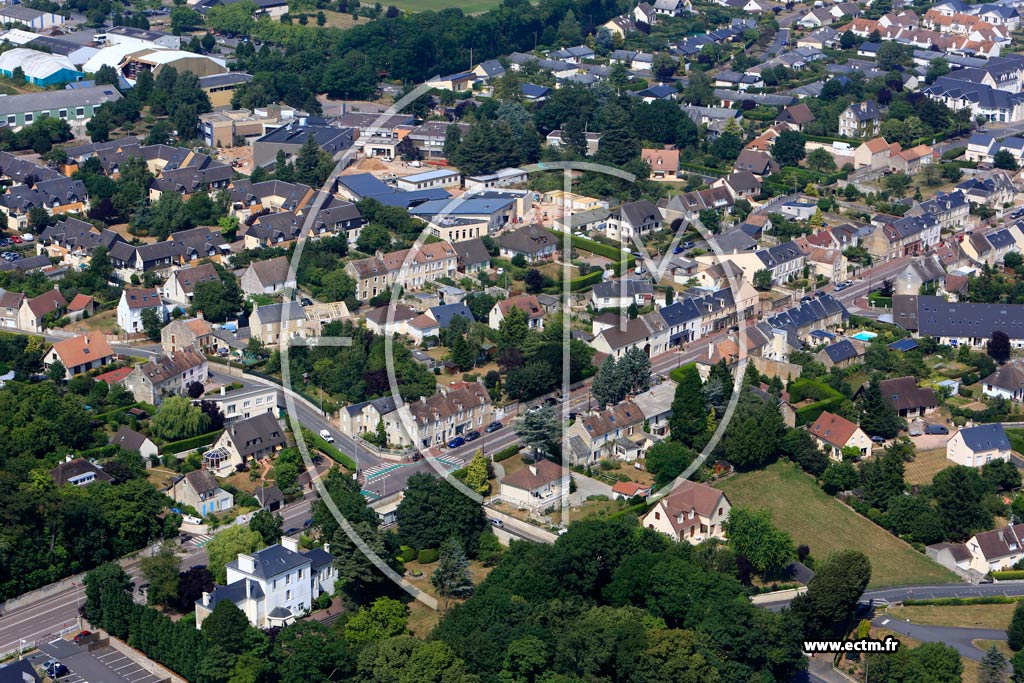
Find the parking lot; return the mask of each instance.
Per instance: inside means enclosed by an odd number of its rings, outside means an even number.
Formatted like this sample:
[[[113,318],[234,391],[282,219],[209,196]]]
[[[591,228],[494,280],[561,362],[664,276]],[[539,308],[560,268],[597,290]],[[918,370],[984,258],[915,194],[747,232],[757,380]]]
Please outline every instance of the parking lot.
[[[70,673],[59,679],[61,683],[156,683],[162,679],[154,675],[128,657],[111,647],[105,646],[90,652],[87,646],[78,645],[59,637],[38,647],[42,653],[29,657],[35,667],[52,658],[56,658],[69,669]]]

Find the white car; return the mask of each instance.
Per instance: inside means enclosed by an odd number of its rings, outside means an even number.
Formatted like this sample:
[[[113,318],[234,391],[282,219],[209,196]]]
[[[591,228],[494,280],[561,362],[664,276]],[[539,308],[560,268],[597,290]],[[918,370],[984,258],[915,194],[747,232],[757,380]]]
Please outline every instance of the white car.
[[[335,439],[327,429],[322,429],[319,434],[322,439],[328,443],[334,443]]]

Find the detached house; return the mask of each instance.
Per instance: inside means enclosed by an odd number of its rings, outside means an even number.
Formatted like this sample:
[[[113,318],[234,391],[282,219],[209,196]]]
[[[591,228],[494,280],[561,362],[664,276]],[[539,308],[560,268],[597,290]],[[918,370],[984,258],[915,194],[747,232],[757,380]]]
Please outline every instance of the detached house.
[[[937,406],[937,401],[933,390],[929,388],[918,387],[916,378],[912,376],[883,380],[880,383],[881,392],[886,403],[902,417],[921,417],[933,411]]]
[[[520,509],[543,510],[559,504],[562,495],[569,492],[570,471],[563,467],[549,460],[542,458],[534,463],[502,479],[500,486],[500,496],[506,502]]]
[[[83,458],[76,458],[62,462],[50,471],[50,475],[57,487],[62,487],[66,485],[81,486],[86,486],[96,481],[112,481],[112,477],[95,464]]]
[[[986,532],[975,535],[964,544],[971,555],[970,568],[983,576],[991,572],[1010,569],[1016,565],[1024,556],[1024,524],[1016,524],[1000,529]]]
[[[295,280],[289,277],[289,262],[287,257],[281,256],[269,260],[252,262],[245,271],[240,279],[241,290],[248,295],[281,293],[287,289],[294,289],[296,285]]]
[[[204,468],[220,477],[227,476],[237,470],[238,466],[246,463],[250,460],[257,461],[269,456],[286,445],[286,439],[284,430],[272,413],[266,412],[229,424],[210,450],[204,453]]]
[[[202,282],[219,282],[221,278],[212,264],[206,263],[193,267],[177,270],[171,275],[161,288],[161,296],[168,301],[175,304],[184,309],[190,306],[196,286]]]
[[[619,404],[607,407],[602,411],[580,416],[566,432],[570,447],[569,457],[572,464],[583,466],[595,464],[603,459],[615,459],[629,461],[634,461],[641,455],[639,442],[642,434],[642,427],[645,417],[638,405],[630,399]]]
[[[189,349],[198,351],[202,353],[213,353],[220,346],[218,338],[213,334],[213,326],[202,318],[173,320],[161,329],[161,347],[166,354]]]
[[[511,258],[521,255],[529,262],[535,262],[554,257],[558,250],[558,240],[554,236],[539,226],[529,225],[505,233],[498,237],[497,241],[501,256]]]
[[[994,460],[1011,461],[1011,446],[1002,423],[992,423],[963,428],[953,435],[946,444],[946,455],[947,459],[959,465],[978,468]]]
[[[881,112],[874,101],[866,101],[849,105],[840,115],[838,132],[841,137],[856,138],[870,138],[878,135],[881,121]]]
[[[183,505],[192,507],[204,517],[209,514],[226,511],[233,506],[233,498],[232,494],[220,488],[214,476],[205,470],[195,470],[180,477],[171,485],[168,495],[175,501]]]
[[[205,384],[209,376],[207,358],[196,350],[186,349],[155,357],[144,365],[135,367],[122,383],[132,393],[136,401],[159,405],[165,397],[186,394],[188,386],[193,383]]]
[[[55,342],[43,359],[43,364],[48,367],[59,361],[64,367],[66,371],[66,378],[70,379],[76,375],[100,368],[113,362],[116,358],[114,351],[107,342],[105,336],[99,332],[87,334]]]
[[[996,371],[982,381],[982,389],[985,396],[997,398],[1002,398],[1019,402],[1024,401],[1024,363],[1019,359],[1012,359],[1004,365],[997,367]]]
[[[725,540],[724,523],[728,520],[731,504],[724,493],[705,484],[687,480],[680,483],[666,496],[659,501],[642,519],[643,526],[667,534],[676,542],[685,541],[695,546],[710,538]]]
[[[165,307],[157,289],[131,288],[125,288],[122,293],[117,309],[117,322],[120,329],[129,334],[136,334],[144,331],[143,319],[142,315],[144,311],[151,310],[155,312],[159,321],[163,323],[167,319]]]
[[[843,448],[854,448],[862,458],[872,455],[872,442],[865,432],[856,424],[840,416],[824,411],[810,428],[809,432],[822,450],[833,460],[843,462]]]
[[[662,226],[662,214],[655,205],[646,200],[624,203],[611,212],[607,220],[606,226],[608,238],[626,243],[632,242],[634,236],[642,237],[652,232],[660,230]]]
[[[498,330],[501,324],[507,316],[510,309],[514,307],[523,311],[526,316],[528,327],[532,329],[543,330],[545,312],[537,297],[533,295],[519,295],[497,302],[489,313],[488,326],[493,329]]]
[[[59,318],[61,313],[67,308],[67,301],[55,286],[53,289],[31,298],[22,298],[18,316],[18,327],[22,330],[32,332],[45,332],[47,316]]]

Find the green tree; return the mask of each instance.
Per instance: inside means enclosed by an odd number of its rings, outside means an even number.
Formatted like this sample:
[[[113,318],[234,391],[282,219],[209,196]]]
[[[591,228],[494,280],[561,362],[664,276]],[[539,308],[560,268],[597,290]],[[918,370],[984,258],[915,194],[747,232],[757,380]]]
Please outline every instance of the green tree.
[[[510,306],[505,316],[499,325],[499,347],[504,348],[521,348],[529,333],[529,327],[525,312],[517,306]]]
[[[736,552],[746,557],[756,571],[767,578],[779,577],[796,557],[795,547],[789,534],[772,525],[771,512],[766,509],[752,509],[739,506],[731,508],[728,520],[723,525],[730,545]]]
[[[840,36],[840,46],[842,50],[848,50],[854,47],[858,42],[857,35],[848,30]]]
[[[779,452],[786,430],[782,417],[774,402],[766,402],[748,389],[744,389],[732,419],[729,423],[717,450],[739,469],[752,469],[762,467],[774,460]]]
[[[446,129],[443,150],[444,155],[447,159],[451,159],[455,157],[462,140],[461,130],[458,125],[451,123]]]
[[[981,661],[979,667],[979,683],[1005,683],[1008,664],[1006,656],[1001,653],[995,645],[992,645],[986,652]]]
[[[602,134],[599,144],[598,157],[601,161],[615,165],[623,165],[637,158],[640,153],[641,146],[632,126],[629,116],[625,110],[617,104],[612,103],[603,108],[600,119]]]
[[[527,411],[515,419],[513,426],[515,431],[519,436],[523,444],[532,450],[537,457],[551,452],[559,437],[559,421],[554,409],[549,406],[545,406],[538,410],[531,412]]]
[[[281,538],[283,531],[283,519],[280,514],[275,514],[265,509],[261,509],[254,514],[250,519],[249,524],[249,529],[259,534],[262,540],[264,545],[271,545],[277,543]]]
[[[816,148],[807,153],[806,160],[807,167],[820,173],[830,173],[835,172],[836,166],[834,158],[824,148]]]
[[[707,413],[704,404],[702,383],[695,364],[687,364],[682,371],[680,381],[676,388],[672,408],[672,415],[670,419],[671,438],[694,450],[700,450],[707,443],[708,437],[705,417]]]
[[[597,403],[599,409],[603,409],[606,405],[619,403],[625,395],[622,373],[614,356],[609,355],[601,364],[593,380],[591,387],[592,396]]]
[[[883,183],[887,189],[897,197],[903,197],[912,183],[912,179],[906,173],[898,172],[885,176]]]
[[[585,126],[585,122],[579,117],[574,116],[569,118],[562,124],[561,131],[561,143],[566,150],[579,157],[584,157],[588,155],[588,149]]]
[[[469,572],[469,562],[458,539],[453,537],[445,541],[440,547],[438,568],[431,574],[431,584],[444,600],[444,610],[446,613],[451,599],[467,597],[473,592],[473,586]]]
[[[104,615],[104,594],[115,594],[130,595],[134,585],[131,578],[119,563],[110,562],[99,566],[86,574],[83,583],[85,590],[85,602],[83,614],[90,623],[97,624],[102,624],[106,622]]]
[[[925,80],[926,84],[930,85],[935,82],[938,78],[946,75],[950,73],[950,67],[949,62],[942,58],[935,58],[930,61],[927,70]]]
[[[473,368],[475,364],[476,354],[476,350],[463,334],[456,334],[450,344],[448,358],[461,370],[465,372]]]
[[[54,382],[60,382],[65,380],[67,376],[67,370],[63,363],[59,359],[55,359],[47,368],[47,377]]]
[[[142,311],[141,318],[143,329],[147,337],[151,341],[160,341],[160,333],[163,326],[163,321],[161,317],[154,308],[147,308]]]
[[[878,378],[873,378],[865,389],[863,394],[858,404],[860,419],[859,423],[862,429],[870,436],[880,436],[887,439],[895,437],[905,426],[905,422],[885,400],[882,394]]]
[[[489,460],[483,453],[482,449],[478,449],[471,460],[466,467],[466,474],[464,483],[471,489],[482,495],[486,495],[490,491],[490,486],[488,482],[489,466]]]
[[[753,278],[753,286],[759,291],[767,292],[771,290],[773,286],[772,281],[772,272],[768,269],[760,269],[755,272]]]
[[[348,619],[344,627],[344,638],[350,644],[356,646],[392,637],[407,634],[406,624],[409,612],[404,604],[391,598],[379,597],[371,605],[360,609]]]
[[[981,503],[988,488],[978,472],[972,468],[957,465],[946,468],[935,475],[932,482],[932,493],[938,513],[945,526],[947,539],[960,540],[969,538],[975,532],[991,528],[992,516]]]
[[[801,132],[790,130],[785,130],[776,138],[772,146],[772,155],[777,163],[782,167],[791,166],[797,166],[802,159],[806,156],[805,147],[805,138]]]
[[[246,643],[250,641],[250,636],[249,632],[251,628],[245,613],[229,600],[220,600],[210,614],[203,620],[201,628],[204,635],[211,641],[230,653],[239,654],[246,649]]]
[[[344,270],[340,268],[337,268],[324,276],[320,288],[317,293],[320,298],[327,302],[344,301],[355,296],[356,288],[356,284],[353,278]]]
[[[425,474],[416,474],[409,478],[404,497],[396,511],[396,520],[399,530],[399,537],[403,543],[419,550],[437,548],[448,538],[457,537],[470,556],[476,552],[479,538],[485,527],[486,522],[481,505],[468,497],[445,480]]]
[[[1007,641],[1010,648],[1015,651],[1019,651],[1024,650],[1024,602],[1018,602],[1013,613],[1010,624],[1007,630]]]
[[[357,249],[363,253],[374,254],[378,251],[385,251],[390,248],[392,240],[392,236],[389,230],[385,226],[373,223],[370,223],[361,229],[356,244]]]
[[[203,21],[202,16],[192,8],[184,6],[176,6],[170,10],[170,21],[172,30],[174,34],[179,35],[182,33],[191,31],[202,25]]]
[[[1018,164],[1014,156],[1007,149],[1000,149],[993,157],[993,164],[994,168],[1014,171],[1018,170]]]
[[[674,75],[678,65],[676,61],[668,54],[663,52],[659,52],[654,55],[652,66],[652,72],[657,80],[662,82],[667,81]]]
[[[684,445],[674,441],[664,440],[657,443],[649,449],[645,458],[645,468],[655,476],[655,483],[658,488],[666,486],[682,473],[693,461],[696,457],[695,453]]]
[[[158,408],[151,422],[151,430],[154,435],[169,441],[176,441],[205,433],[209,430],[210,422],[209,416],[198,406],[193,405],[188,398],[181,396],[172,396],[165,399]]]
[[[237,559],[238,554],[255,552],[266,546],[259,532],[244,526],[232,526],[222,531],[219,531],[207,545],[206,548],[209,560],[209,568],[215,579],[219,584],[226,585],[226,564]]]
[[[175,551],[175,545],[168,541],[163,543],[156,554],[142,558],[140,562],[140,569],[149,585],[147,597],[149,604],[170,606],[178,599],[179,583],[179,561]]]
[[[569,9],[559,24],[557,30],[557,40],[561,45],[568,46],[573,46],[578,44],[582,39],[582,31],[581,26],[572,9]]]
[[[876,62],[879,68],[884,71],[892,71],[901,67],[907,63],[909,59],[909,54],[907,49],[902,45],[893,41],[883,41],[878,50],[876,56]]]
[[[708,76],[703,71],[696,71],[691,74],[687,87],[683,92],[683,100],[688,104],[698,106],[709,106],[714,100],[714,90]]]
[[[987,344],[987,353],[993,360],[1000,364],[1006,363],[1009,359],[1011,355],[1011,345],[1009,337],[1006,333],[1001,330],[994,330]]]
[[[824,564],[818,568],[810,582],[806,593],[793,601],[791,609],[802,621],[806,638],[818,637],[824,634],[838,634],[846,628],[859,600],[871,579],[871,565],[869,559],[858,551],[846,550],[831,554]]]

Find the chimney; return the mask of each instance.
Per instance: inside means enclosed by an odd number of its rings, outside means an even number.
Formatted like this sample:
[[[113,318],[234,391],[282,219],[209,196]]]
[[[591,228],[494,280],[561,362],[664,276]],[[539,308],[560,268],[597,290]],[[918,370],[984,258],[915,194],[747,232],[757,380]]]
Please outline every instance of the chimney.
[[[226,394],[226,388],[223,384],[220,388],[220,395],[223,396]]]
[[[244,580],[246,591],[246,598],[251,600],[252,594],[251,589],[252,585],[250,580]]]
[[[202,594],[202,603],[204,607],[208,607],[210,603],[210,593],[205,591]]]
[[[537,472],[537,467],[534,463],[528,466],[530,471],[534,476],[537,476],[538,470]]]
[[[202,310],[197,310],[195,315],[196,319],[201,320],[205,320],[204,315]]]
[[[288,536],[282,536],[280,540],[280,545],[285,549],[295,553],[299,553],[298,541],[296,538]]]
[[[323,545],[323,550],[328,553],[330,553],[330,543],[326,541]]]
[[[244,573],[251,574],[255,573],[255,560],[252,555],[239,553],[237,562],[239,570]]]

